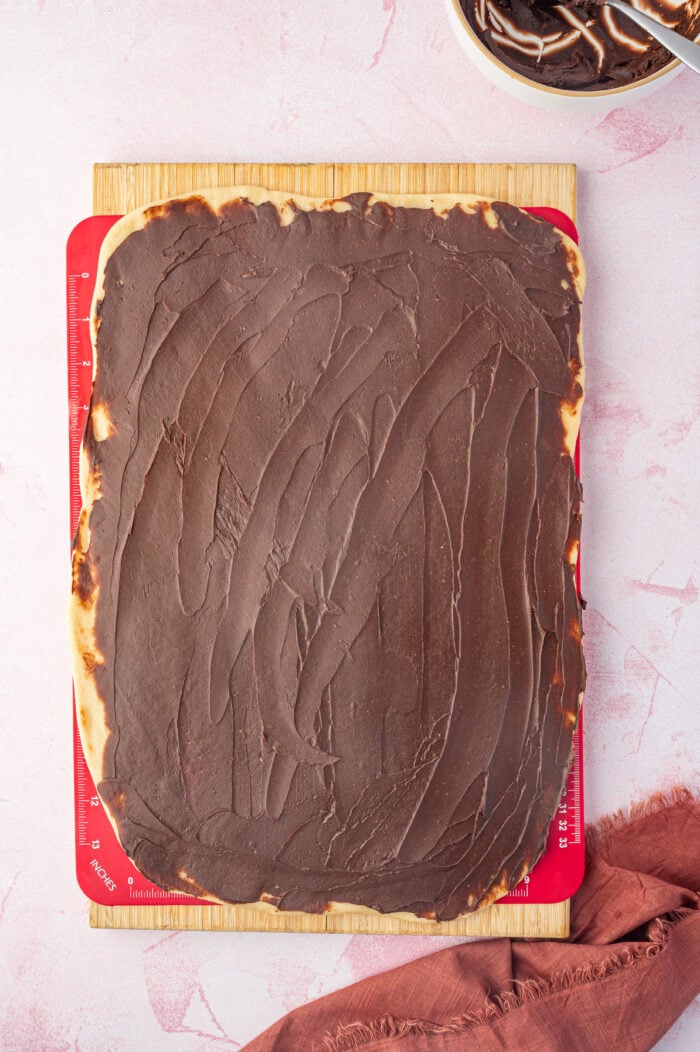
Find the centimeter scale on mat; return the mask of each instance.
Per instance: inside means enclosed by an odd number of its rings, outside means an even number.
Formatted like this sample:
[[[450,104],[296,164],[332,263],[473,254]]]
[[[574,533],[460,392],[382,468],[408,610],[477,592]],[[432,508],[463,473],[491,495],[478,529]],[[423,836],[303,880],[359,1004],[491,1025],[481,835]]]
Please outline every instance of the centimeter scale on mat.
[[[75,787],[76,867],[79,886],[93,902],[112,906],[206,903],[181,893],[165,892],[142,876],[122,849],[98,795],[83,753],[74,705],[73,716]],[[92,216],[77,225],[71,234],[67,246],[67,296],[70,491],[70,520],[71,538],[75,533],[81,508],[79,473],[80,446],[92,390],[93,352],[90,330],[90,316],[100,244],[119,216]],[[556,903],[570,897],[580,884],[584,865],[582,747],[582,726],[581,722],[574,738],[574,758],[566,789],[550,827],[545,853],[529,875],[499,902]],[[566,233],[575,235],[575,229],[569,219],[553,209],[529,209],[562,227]]]

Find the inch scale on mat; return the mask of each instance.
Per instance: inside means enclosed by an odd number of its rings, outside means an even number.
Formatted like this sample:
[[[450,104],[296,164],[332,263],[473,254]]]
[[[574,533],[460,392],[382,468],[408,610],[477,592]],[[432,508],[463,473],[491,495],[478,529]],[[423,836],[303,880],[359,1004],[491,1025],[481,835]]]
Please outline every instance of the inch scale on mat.
[[[89,290],[95,277],[85,270],[78,273],[67,273],[68,354],[69,364],[68,382],[69,404],[69,437],[71,453],[81,438],[89,398],[92,379],[92,351],[89,332],[90,305],[85,303],[85,293],[92,294]],[[71,534],[75,532],[81,504],[79,485],[79,458],[70,455],[70,494]]]
[[[164,892],[141,875],[121,847],[97,792],[83,753],[74,705],[73,725],[74,743],[76,842],[76,868],[79,885],[91,900],[108,905],[206,903],[183,894]],[[119,216],[96,216],[85,220],[74,229],[67,243],[67,289],[70,509],[71,539],[75,534],[81,507],[79,476],[80,447],[92,389],[93,353],[90,329],[90,315],[100,244]],[[545,853],[529,875],[500,901],[538,903],[557,902],[569,897],[581,883],[584,864],[583,815],[582,730],[581,724],[574,738],[574,758],[566,789],[549,831]],[[543,210],[550,221],[559,223],[553,210]]]
[[[501,902],[527,901],[532,902],[555,902],[569,896],[578,887],[583,876],[585,847],[583,836],[583,781],[582,758],[583,713],[573,740],[573,758],[567,784],[549,830],[545,852],[529,876],[525,877]]]
[[[575,744],[573,760],[568,782],[557,812],[555,819],[558,844],[560,849],[565,849],[572,846],[580,846],[582,838],[582,825],[581,804],[582,800],[581,785],[582,780],[580,747],[577,739]]]

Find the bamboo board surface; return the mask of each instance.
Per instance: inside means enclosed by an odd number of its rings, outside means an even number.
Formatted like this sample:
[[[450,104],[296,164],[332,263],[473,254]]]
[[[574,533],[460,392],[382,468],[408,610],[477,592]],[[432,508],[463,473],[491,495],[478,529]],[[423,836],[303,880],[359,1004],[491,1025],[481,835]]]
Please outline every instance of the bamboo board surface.
[[[576,220],[576,167],[568,164],[229,164],[95,164],[93,183],[93,214],[121,214],[155,201],[202,188],[247,185],[324,197],[339,197],[357,191],[381,191],[389,193],[473,193],[505,200],[521,206],[542,206],[558,208]],[[250,930],[384,934],[432,934],[466,936],[512,936],[532,938],[566,938],[569,933],[569,900],[556,904],[499,903],[453,921],[438,923],[370,912],[315,914],[264,911],[246,906],[157,905],[109,906],[90,902],[90,926],[115,929]]]
[[[121,214],[149,203],[200,188],[240,185],[259,186],[313,196],[336,197],[363,190],[397,193],[435,193],[452,192],[481,194],[524,206],[558,207],[576,221],[576,167],[569,164],[301,164],[233,164],[97,164],[94,168],[93,214]]]

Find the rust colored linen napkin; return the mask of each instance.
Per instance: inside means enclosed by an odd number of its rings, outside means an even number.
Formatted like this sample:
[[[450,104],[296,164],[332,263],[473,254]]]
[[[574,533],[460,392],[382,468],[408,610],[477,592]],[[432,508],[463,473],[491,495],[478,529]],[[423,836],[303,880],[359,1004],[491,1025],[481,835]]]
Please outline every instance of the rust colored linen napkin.
[[[633,808],[628,816],[614,815],[588,831],[586,877],[572,902],[571,935],[567,942],[502,939],[459,944],[353,985],[293,1011],[245,1047],[248,1052],[337,1052],[358,1048],[381,1052],[456,1052],[460,1050],[534,1052],[640,1052],[651,1049],[700,991],[700,801],[689,791],[680,789]]]

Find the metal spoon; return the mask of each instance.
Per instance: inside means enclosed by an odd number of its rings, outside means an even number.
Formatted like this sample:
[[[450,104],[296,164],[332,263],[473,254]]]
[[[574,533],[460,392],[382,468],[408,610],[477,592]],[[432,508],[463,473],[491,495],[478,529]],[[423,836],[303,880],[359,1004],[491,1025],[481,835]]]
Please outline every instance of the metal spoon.
[[[672,54],[678,58],[697,73],[700,73],[700,47],[693,41],[673,30],[660,24],[656,20],[637,10],[622,0],[603,0],[607,5],[613,8],[634,22],[660,43]]]

